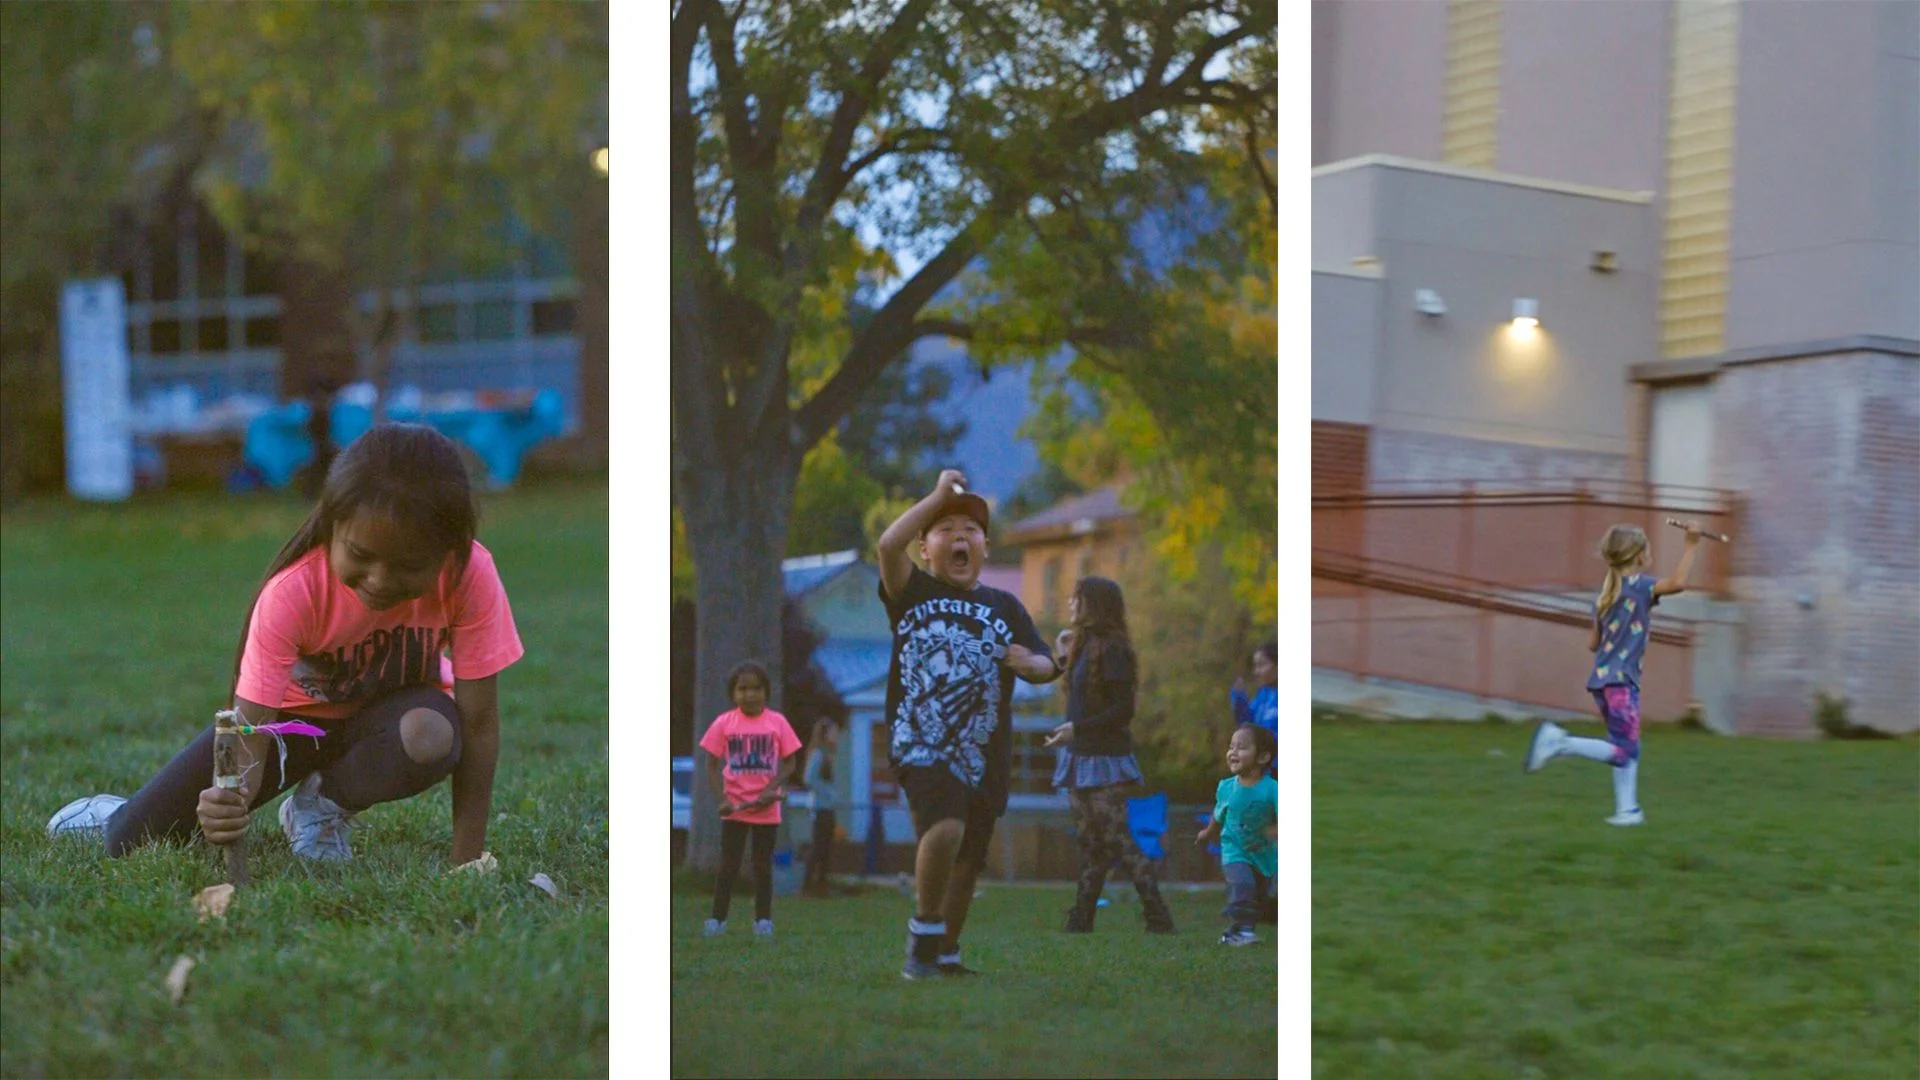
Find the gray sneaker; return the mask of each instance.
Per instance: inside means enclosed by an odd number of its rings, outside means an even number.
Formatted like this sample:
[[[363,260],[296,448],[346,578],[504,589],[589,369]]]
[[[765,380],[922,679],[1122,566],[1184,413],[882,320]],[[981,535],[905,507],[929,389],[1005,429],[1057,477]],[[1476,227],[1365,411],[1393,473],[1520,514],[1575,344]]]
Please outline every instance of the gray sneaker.
[[[125,798],[109,794],[97,794],[72,801],[62,808],[50,819],[46,829],[49,838],[65,837],[95,842],[103,842],[108,820],[117,809],[126,802]]]
[[[905,962],[901,973],[903,978],[910,980],[941,979],[945,974],[939,964],[922,961],[910,955]]]
[[[1237,947],[1251,945],[1258,942],[1259,938],[1252,928],[1247,926],[1233,926],[1224,931],[1219,940],[1219,944]]]
[[[724,933],[726,925],[724,921],[708,917],[703,926],[703,937],[715,937]]]
[[[278,810],[280,824],[296,855],[313,861],[345,861],[351,858],[349,839],[351,814],[320,793],[320,773],[313,773],[301,782],[282,802]]]
[[[755,922],[753,928],[754,937],[758,938],[771,939],[774,935],[774,927],[772,921],[762,919]]]

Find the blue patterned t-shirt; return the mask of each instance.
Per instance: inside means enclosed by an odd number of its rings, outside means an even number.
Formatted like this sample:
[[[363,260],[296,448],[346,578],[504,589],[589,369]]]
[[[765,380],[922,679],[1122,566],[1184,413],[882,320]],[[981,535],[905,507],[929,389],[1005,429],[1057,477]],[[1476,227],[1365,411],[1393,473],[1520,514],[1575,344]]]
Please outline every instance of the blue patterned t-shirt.
[[[1639,689],[1642,662],[1645,652],[1652,611],[1659,601],[1653,594],[1656,577],[1646,574],[1635,574],[1625,578],[1611,607],[1602,617],[1600,649],[1595,653],[1594,665],[1586,685],[1589,690],[1598,690],[1611,685],[1624,685]]]

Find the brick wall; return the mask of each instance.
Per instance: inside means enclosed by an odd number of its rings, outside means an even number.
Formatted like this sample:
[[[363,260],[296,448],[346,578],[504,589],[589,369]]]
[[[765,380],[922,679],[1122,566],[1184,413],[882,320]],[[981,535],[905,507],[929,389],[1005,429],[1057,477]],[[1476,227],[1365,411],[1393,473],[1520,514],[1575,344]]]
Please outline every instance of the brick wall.
[[[1367,483],[1369,429],[1366,425],[1333,421],[1313,420],[1311,428],[1311,494],[1316,495],[1358,494],[1365,491]]]
[[[1733,553],[1733,594],[1746,605],[1739,682],[1731,704],[1740,733],[1811,737],[1816,692],[1847,696],[1853,721],[1891,731],[1920,730],[1920,364],[1920,359],[1883,353],[1857,352],[1729,366],[1717,378],[1714,399],[1716,485],[1738,492],[1744,504]]]
[[[1629,460],[1625,455],[1398,430],[1375,427],[1371,434],[1369,456],[1369,481],[1378,484],[1412,481],[1498,480],[1624,480],[1632,478]]]

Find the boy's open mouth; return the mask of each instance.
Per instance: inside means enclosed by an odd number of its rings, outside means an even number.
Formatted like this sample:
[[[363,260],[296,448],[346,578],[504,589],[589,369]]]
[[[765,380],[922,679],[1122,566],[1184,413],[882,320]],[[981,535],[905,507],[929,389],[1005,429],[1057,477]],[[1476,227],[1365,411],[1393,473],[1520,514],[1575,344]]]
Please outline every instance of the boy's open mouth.
[[[955,570],[964,570],[970,566],[971,560],[971,551],[967,546],[961,545],[953,549],[949,555],[949,567]]]

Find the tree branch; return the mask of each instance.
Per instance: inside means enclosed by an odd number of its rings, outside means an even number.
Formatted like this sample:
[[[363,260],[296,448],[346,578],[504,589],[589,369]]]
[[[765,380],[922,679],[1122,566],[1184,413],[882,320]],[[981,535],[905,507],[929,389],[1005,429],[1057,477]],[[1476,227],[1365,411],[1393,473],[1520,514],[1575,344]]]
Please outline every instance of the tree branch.
[[[777,185],[770,160],[746,103],[746,89],[736,50],[734,31],[738,14],[729,14],[720,3],[712,4],[706,22],[721,113],[736,192],[735,234],[739,244],[771,262],[779,254],[779,232],[777,222]]]
[[[966,267],[979,251],[975,222],[958,234],[885,303],[850,348],[838,370],[795,412],[793,430],[796,448],[803,452],[826,434],[855,405],[880,372],[914,341],[913,328],[919,311]]]
[[[673,22],[671,67],[670,230],[671,258],[677,265],[671,275],[669,364],[678,419],[676,448],[693,462],[709,462],[716,459],[719,427],[725,394],[706,319],[716,308],[719,273],[700,222],[695,171],[700,124],[693,114],[689,89],[691,66],[711,0],[684,0]]]
[[[870,161],[857,168],[842,166],[859,125],[871,108],[873,97],[914,32],[929,13],[932,0],[909,0],[877,39],[837,105],[814,172],[809,181],[796,218],[795,236],[809,238],[816,236],[831,207],[854,175]],[[788,265],[802,268],[811,262],[812,248],[798,247],[789,250]]]
[[[940,129],[913,127],[901,131],[882,140],[868,152],[848,163],[844,171],[842,186],[883,158],[893,153],[910,153],[948,148],[949,133]],[[920,136],[926,140],[922,145],[909,147],[915,136]]]

